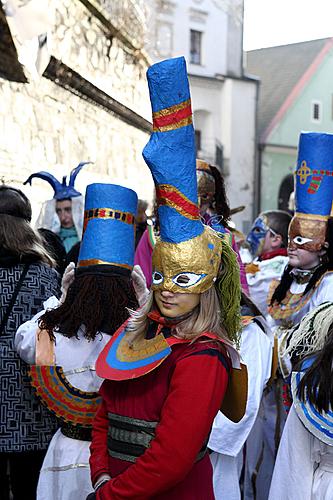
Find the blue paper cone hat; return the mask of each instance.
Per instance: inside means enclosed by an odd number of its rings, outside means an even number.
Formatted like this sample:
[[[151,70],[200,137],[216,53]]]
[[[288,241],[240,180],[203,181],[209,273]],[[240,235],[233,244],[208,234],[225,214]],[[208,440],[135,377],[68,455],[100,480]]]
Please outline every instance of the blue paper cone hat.
[[[195,135],[193,126],[190,94],[185,59],[181,57],[156,63],[148,69],[147,74],[153,118],[153,132],[149,141],[143,151],[144,158],[151,171],[155,183],[160,229],[160,238],[155,247],[153,255],[153,283],[152,288],[163,287],[175,292],[191,292],[200,293],[211,287],[217,274],[220,262],[222,245],[218,235],[212,230],[204,226],[200,219],[197,188]]]
[[[117,185],[96,183],[88,185],[86,190],[84,220],[84,232],[79,254],[78,269],[82,272],[88,272],[91,266],[110,266],[121,274],[131,272],[134,262],[135,238],[135,219],[138,200],[137,195],[133,190]]]
[[[300,135],[298,151],[298,157],[295,176],[295,215],[289,227],[289,244],[311,251],[319,251],[325,243],[328,216],[330,216],[333,198],[333,135],[324,133],[305,132]],[[310,240],[305,242],[305,239]]]

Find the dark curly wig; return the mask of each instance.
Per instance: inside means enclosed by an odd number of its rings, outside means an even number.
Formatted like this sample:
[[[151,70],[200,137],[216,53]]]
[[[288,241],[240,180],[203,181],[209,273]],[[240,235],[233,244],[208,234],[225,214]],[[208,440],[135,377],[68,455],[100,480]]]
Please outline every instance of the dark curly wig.
[[[333,352],[333,325],[331,325],[329,331],[324,347],[319,352],[314,355],[314,360],[311,366],[306,371],[298,387],[298,395],[302,402],[306,402],[307,399],[314,405],[319,412],[328,412],[333,406],[333,372],[332,368]],[[303,359],[299,364],[297,368],[301,370]]]
[[[138,307],[131,281],[129,276],[112,276],[100,274],[82,274],[75,277],[74,281],[68,290],[65,302],[55,309],[46,311],[39,321],[39,327],[47,331],[51,339],[55,339],[53,331],[59,331],[63,335],[70,338],[76,336],[81,324],[85,327],[84,337],[89,340],[94,340],[99,331],[112,335],[129,316],[127,308],[134,309]]]
[[[222,217],[222,224],[227,227],[230,220],[230,215],[231,217],[229,203],[227,198],[224,180],[218,169],[214,165],[209,165],[212,175],[215,181],[215,193],[214,197],[215,203],[214,211]]]

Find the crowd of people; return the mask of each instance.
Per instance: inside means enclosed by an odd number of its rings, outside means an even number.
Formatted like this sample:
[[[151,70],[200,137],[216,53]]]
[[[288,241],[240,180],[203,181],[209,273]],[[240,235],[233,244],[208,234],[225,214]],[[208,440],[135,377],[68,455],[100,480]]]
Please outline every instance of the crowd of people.
[[[153,132],[142,154],[155,183],[154,215],[147,224],[147,205],[133,190],[116,184],[88,184],[84,198],[74,187],[76,177],[86,162],[80,163],[62,183],[45,171],[32,174],[26,182],[37,176],[51,183],[55,197],[45,203],[33,230],[30,200],[19,188],[0,185],[0,385],[0,500],[214,500],[333,500],[333,393],[332,382],[333,338],[333,232],[331,214],[333,198],[333,134],[301,133],[295,175],[295,206],[293,211],[270,210],[258,214],[247,237],[233,229],[224,180],[217,168],[196,156],[189,85],[184,57],[151,65],[147,74],[153,117]]]

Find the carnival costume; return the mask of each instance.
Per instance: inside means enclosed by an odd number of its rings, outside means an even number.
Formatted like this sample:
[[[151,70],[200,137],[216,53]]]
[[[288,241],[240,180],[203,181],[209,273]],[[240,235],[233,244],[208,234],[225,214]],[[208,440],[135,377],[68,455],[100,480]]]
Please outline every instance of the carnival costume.
[[[224,236],[229,242],[236,254],[240,270],[240,277],[242,289],[247,295],[249,292],[244,265],[239,254],[239,250],[234,236],[230,230],[226,228],[222,221],[222,216],[210,210],[203,215],[203,222],[207,225],[211,227],[216,231],[224,235]],[[215,179],[212,171],[212,167],[205,161],[198,159],[196,161],[196,171],[198,187],[199,206],[200,204],[200,198],[202,198],[211,205],[214,204],[214,198],[216,195],[217,188]]]
[[[47,229],[59,235],[64,245],[67,253],[72,248],[74,244],[81,240],[83,225],[83,220],[84,200],[82,195],[79,191],[75,189],[75,181],[78,174],[84,165],[92,162],[82,162],[70,172],[68,183],[65,175],[60,183],[53,175],[46,171],[42,171],[31,174],[24,184],[31,184],[33,178],[39,178],[48,182],[54,190],[54,196],[52,200],[48,200],[43,203],[41,210],[35,225],[36,229],[42,228]],[[61,201],[69,198],[72,202],[72,213],[74,225],[72,228],[62,228],[58,217],[56,213],[56,201]]]
[[[248,304],[242,304],[242,330],[240,336],[240,353],[243,361],[247,367],[248,377],[247,402],[245,416],[238,422],[233,422],[219,411],[214,421],[208,444],[209,448],[213,451],[210,456],[213,467],[214,490],[215,500],[241,500],[240,482],[244,464],[244,459],[248,450],[244,446],[257,418],[263,394],[264,389],[271,376],[272,366],[272,356],[273,340],[271,331],[262,316],[258,316]]]
[[[228,384],[228,375],[235,352],[228,341],[224,343],[215,333],[203,332],[194,339],[175,337],[178,318],[170,319],[162,317],[158,310],[153,308],[148,314],[146,327],[140,336],[132,336],[127,323],[121,327],[99,357],[96,365],[97,373],[106,379],[100,390],[103,402],[94,422],[91,460],[92,482],[98,484],[104,473],[112,477],[96,491],[97,500],[134,498],[138,500],[157,499],[213,499],[212,471],[206,445],[211,425],[220,406]],[[160,223],[160,238],[156,243],[153,255],[153,290],[167,290],[177,293],[202,293],[214,285],[215,281],[223,287],[223,281],[217,279],[222,254],[226,287],[220,290],[222,321],[231,336],[239,330],[238,318],[239,276],[236,259],[229,246],[210,228],[202,224],[199,214],[195,168],[195,145],[189,88],[184,58],[176,58],[153,65],[147,72],[153,115],[153,134],[142,152],[155,181]],[[227,304],[234,310],[229,314]]]
[[[333,136],[328,134],[310,133],[302,133],[300,137],[295,177],[295,214],[289,226],[288,236],[289,240],[288,247],[292,249],[298,247],[313,252],[317,252],[325,247],[327,228],[327,223],[331,208],[333,196],[333,167],[332,163],[333,155]],[[294,269],[288,266],[281,278],[281,282],[289,274],[291,284],[284,297],[280,302],[271,303],[273,294],[280,282],[273,279],[267,299],[268,305],[268,321],[272,329],[277,326],[276,337],[278,337],[279,365],[282,376],[286,379],[290,373],[291,367],[289,355],[285,355],[285,346],[290,342],[290,328],[298,323],[308,312],[325,301],[333,299],[333,275],[331,271],[322,272],[313,287],[306,291],[309,281],[316,270],[302,270]],[[268,486],[280,439],[290,405],[290,393],[289,384],[284,382],[280,373],[273,386],[275,390],[267,394],[263,400],[263,421],[260,429],[254,429],[255,434],[249,440],[257,441],[260,434],[266,437],[262,466],[257,475],[259,486],[261,477]],[[260,450],[258,450],[258,461],[260,457]],[[261,492],[267,488],[260,487]]]
[[[333,414],[331,406],[327,412],[320,412],[309,399],[305,391],[305,400],[301,399],[299,393],[299,385],[304,374],[311,366],[317,354],[325,348],[325,341],[331,334],[331,328],[333,321],[333,303],[325,302],[307,314],[295,330],[293,349],[297,349],[302,360],[306,356],[301,364],[300,369],[292,372],[291,384],[293,401],[283,433],[276,461],[270,493],[270,500],[310,500],[319,499],[328,500],[333,498]],[[327,391],[332,390],[328,386]]]
[[[38,330],[38,320],[47,310],[59,307],[59,302],[54,296],[43,304],[45,309],[19,328],[16,335],[16,347],[19,354],[31,366],[30,370],[32,382],[37,394],[44,403],[60,420],[60,428],[53,437],[47,452],[40,474],[37,493],[37,500],[82,500],[93,490],[90,478],[89,459],[92,419],[101,400],[97,392],[103,380],[95,374],[95,363],[98,355],[110,339],[110,334],[100,331],[92,341],[85,338],[86,325],[81,325],[75,337],[67,337],[59,331],[54,331],[55,342],[50,341],[48,332]],[[108,281],[108,286],[121,286],[114,283],[118,276],[127,276],[129,281],[134,258],[134,222],[137,204],[137,196],[134,191],[117,185],[107,184],[92,184],[87,187],[85,202],[84,225],[84,235],[81,245],[76,277],[90,275],[110,276],[113,280]],[[122,304],[118,304],[115,296],[113,303],[105,303],[102,307],[113,308],[115,316]]]
[[[328,219],[331,212],[333,197],[333,135],[321,133],[301,133],[299,142],[298,157],[295,175],[295,214],[289,226],[289,248],[300,248],[312,252],[318,252],[325,247]],[[325,301],[333,300],[333,273],[328,271],[320,276],[312,289],[305,293],[308,284],[314,270],[292,270],[293,280],[290,287],[281,303],[275,302],[269,306],[268,311],[273,320],[272,324],[290,327],[299,323],[305,314]],[[268,299],[269,304],[278,282],[272,283],[272,285]]]
[[[247,244],[250,248],[253,260],[245,265],[246,277],[249,288],[249,294],[252,300],[266,318],[268,314],[267,307],[267,298],[272,281],[280,279],[286,266],[288,263],[287,248],[283,246],[274,250],[267,252],[263,252],[263,249],[267,233],[277,236],[279,234],[272,227],[271,217],[280,218],[280,227],[284,227],[286,235],[291,217],[288,213],[277,210],[271,211],[263,212],[256,218],[246,239]],[[284,235],[280,234],[281,238]]]

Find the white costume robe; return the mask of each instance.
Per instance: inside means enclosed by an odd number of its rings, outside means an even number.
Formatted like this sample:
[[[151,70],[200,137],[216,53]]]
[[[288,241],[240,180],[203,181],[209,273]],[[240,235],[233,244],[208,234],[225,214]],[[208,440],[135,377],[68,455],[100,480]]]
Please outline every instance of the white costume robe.
[[[82,500],[93,491],[90,478],[89,458],[90,454],[89,448],[90,442],[69,438],[63,435],[59,428],[50,442],[41,470],[37,490],[37,500]],[[67,338],[59,333],[55,333],[56,340],[55,347],[55,363],[63,368],[65,376],[71,384],[82,391],[97,392],[102,382],[95,372],[95,363],[99,354],[111,337],[102,333],[96,336],[94,341],[87,341],[83,336],[83,329],[78,330],[78,338]],[[29,364],[35,364],[37,320],[46,311],[41,311],[31,320],[21,325],[16,334],[15,343],[16,349],[21,358]],[[44,309],[51,309],[58,306],[59,302],[54,296],[44,302]]]
[[[309,432],[298,417],[293,406],[289,413],[283,433],[277,457],[268,500],[333,500],[333,447],[323,443],[316,437]]]
[[[274,383],[270,389],[265,392],[259,412],[258,418],[252,430],[248,440],[248,450],[245,477],[245,500],[254,500],[254,492],[252,486],[254,474],[257,474],[255,483],[256,489],[256,500],[266,500],[268,495],[270,484],[275,462],[275,455],[279,439],[282,434],[287,415],[284,409],[281,395],[282,383],[281,379]],[[286,318],[291,324],[295,325],[311,310],[326,301],[333,301],[333,273],[327,273],[322,279],[313,292],[310,292],[308,299],[301,303],[302,307],[295,311]],[[306,288],[306,284],[299,285],[294,281],[291,286],[290,291],[294,294],[298,294],[301,301],[301,295]],[[272,331],[283,323],[283,319],[279,319],[268,316],[268,323],[271,327]],[[285,358],[280,361],[280,366],[284,368],[284,375],[288,376],[287,367],[291,370],[290,360]]]
[[[248,375],[248,398],[245,416],[237,423],[231,422],[219,411],[214,421],[208,445],[213,452],[210,456],[213,467],[213,474],[214,492],[216,500],[240,500],[240,493],[239,478],[243,463],[243,447],[256,419],[264,387],[269,379],[271,374],[272,350],[272,337],[266,333],[253,321],[242,330],[240,351],[243,362],[247,365]]]
[[[251,273],[247,272],[246,276],[249,288],[250,296],[251,299],[259,309],[265,318],[268,314],[267,309],[267,299],[270,286],[273,280],[277,280],[281,277],[289,259],[287,256],[277,256],[270,259],[261,261],[256,258],[253,262],[253,268],[258,267],[258,271]]]
[[[333,272],[327,272],[322,278],[313,291],[307,292],[308,300],[302,301],[300,308],[295,308],[293,312],[286,319],[294,325],[298,324],[305,315],[310,311],[324,302],[329,301],[333,301]],[[301,296],[306,288],[307,284],[297,284],[295,280],[291,283],[290,291],[292,294]],[[268,316],[268,322],[272,329],[277,326],[281,325],[284,319]],[[283,310],[283,305],[279,307]]]

